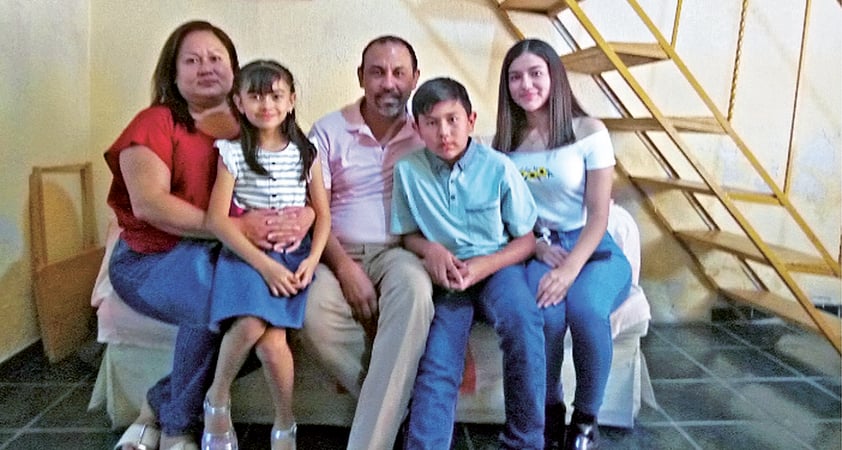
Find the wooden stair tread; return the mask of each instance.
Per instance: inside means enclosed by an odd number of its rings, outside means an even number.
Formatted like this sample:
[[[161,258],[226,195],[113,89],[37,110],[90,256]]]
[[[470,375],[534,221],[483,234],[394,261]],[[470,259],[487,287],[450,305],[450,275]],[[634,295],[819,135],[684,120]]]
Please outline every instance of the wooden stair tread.
[[[793,322],[816,332],[822,332],[801,305],[797,302],[767,291],[763,291],[743,289],[721,289],[722,294],[731,299],[752,305]],[[837,340],[842,334],[842,321],[837,317],[825,311],[817,309],[816,310],[830,327]]]
[[[744,258],[764,263],[768,263],[761,253],[747,236],[721,231],[711,231],[707,230],[701,231],[686,230],[675,232],[680,239],[738,255]],[[834,273],[821,258],[799,251],[780,246],[767,244],[780,258],[789,270],[800,272],[822,275],[834,276]]]
[[[550,15],[556,15],[563,10],[567,9],[567,5],[564,1],[558,0],[505,0],[498,5],[504,10],[540,13]]]
[[[666,119],[679,131],[719,134],[726,133],[714,117],[667,117]],[[658,121],[654,118],[601,118],[600,120],[604,122],[607,128],[612,131],[626,131],[630,132],[645,131],[664,131],[664,129]]]
[[[632,176],[631,179],[636,182],[647,187],[663,189],[676,189],[689,192],[710,195],[714,195],[714,193],[704,182],[681,179],[676,179]],[[780,205],[780,203],[772,193],[766,193],[724,186],[723,189],[732,199],[756,203]]]
[[[568,71],[593,75],[616,69],[600,47],[591,47],[561,56],[561,60]],[[658,44],[652,43],[609,42],[608,44],[628,67],[665,60],[669,57]]]

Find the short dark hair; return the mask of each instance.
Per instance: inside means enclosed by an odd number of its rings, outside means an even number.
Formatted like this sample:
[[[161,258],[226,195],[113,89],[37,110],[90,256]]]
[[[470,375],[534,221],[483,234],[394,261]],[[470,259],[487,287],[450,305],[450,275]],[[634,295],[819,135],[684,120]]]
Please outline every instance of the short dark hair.
[[[417,122],[420,115],[429,113],[437,103],[444,101],[457,100],[464,108],[469,116],[472,112],[472,107],[470,99],[464,86],[457,81],[450,78],[440,77],[425,81],[415,92],[412,103],[412,112]]]
[[[238,57],[234,44],[230,38],[224,31],[208,22],[196,20],[184,23],[172,32],[165,43],[160,53],[152,80],[152,106],[159,105],[167,106],[171,110],[175,122],[184,126],[191,132],[195,132],[195,123],[188,110],[187,102],[183,97],[176,86],[177,64],[177,59],[182,43],[189,34],[199,31],[209,31],[219,39],[228,52],[230,66],[234,76],[238,75],[239,67]]]
[[[389,43],[401,45],[405,47],[410,55],[412,67],[412,71],[416,71],[418,68],[418,60],[414,49],[405,39],[392,35],[386,35],[375,38],[364,47],[361,58],[361,62],[359,68],[363,70],[365,63],[365,56],[369,49],[374,45],[387,44]]]

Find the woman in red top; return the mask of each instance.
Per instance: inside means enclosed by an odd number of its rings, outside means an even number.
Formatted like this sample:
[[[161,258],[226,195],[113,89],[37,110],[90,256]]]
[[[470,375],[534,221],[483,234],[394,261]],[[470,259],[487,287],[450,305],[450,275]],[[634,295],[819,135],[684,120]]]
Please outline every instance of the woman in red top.
[[[169,37],[162,50],[154,73],[152,104],[136,116],[104,155],[114,178],[107,198],[123,230],[110,262],[109,274],[115,290],[126,303],[141,313],[180,326],[175,342],[173,370],[149,390],[139,417],[117,444],[124,449],[156,449],[160,443],[164,449],[186,449],[197,448],[191,434],[197,429],[203,398],[211,379],[220,336],[208,330],[208,301],[213,268],[220,245],[202,225],[216,174],[217,152],[214,147],[215,138],[235,138],[240,131],[228,100],[234,76],[239,69],[236,51],[231,39],[220,29],[207,22],[193,21],[181,25]],[[266,248],[300,242],[313,220],[312,210],[296,209],[283,212],[255,211],[236,221],[245,234],[257,244]]]

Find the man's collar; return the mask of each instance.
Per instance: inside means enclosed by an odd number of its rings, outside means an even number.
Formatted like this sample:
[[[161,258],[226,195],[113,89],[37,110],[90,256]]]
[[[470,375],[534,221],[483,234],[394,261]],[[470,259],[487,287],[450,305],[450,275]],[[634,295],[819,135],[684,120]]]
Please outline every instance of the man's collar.
[[[371,130],[369,126],[366,122],[362,114],[362,108],[365,97],[363,96],[353,103],[348,105],[343,109],[342,113],[347,123],[346,126],[348,131],[354,133],[360,133],[366,129],[370,135]],[[408,134],[415,134],[412,125],[414,119],[407,105],[405,109],[405,121],[400,130],[393,136],[391,140],[406,138]]]

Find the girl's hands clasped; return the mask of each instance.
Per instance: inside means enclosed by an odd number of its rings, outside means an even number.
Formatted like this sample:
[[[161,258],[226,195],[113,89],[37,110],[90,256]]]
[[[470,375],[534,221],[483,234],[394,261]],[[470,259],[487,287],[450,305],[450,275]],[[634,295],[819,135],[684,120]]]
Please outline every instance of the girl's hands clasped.
[[[278,297],[290,297],[296,294],[303,286],[300,284],[298,276],[292,272],[281,264],[273,260],[269,260],[265,267],[259,268],[258,271],[264,279],[272,295]]]
[[[544,275],[539,283],[537,295],[537,303],[539,308],[544,308],[561,303],[564,299],[569,288],[575,280],[578,275],[579,271],[565,265],[561,265],[556,267]]]
[[[300,263],[298,268],[296,271],[295,276],[298,281],[299,285],[302,289],[310,284],[313,278],[314,273],[318,263],[319,263],[319,258],[311,256],[306,258]]]

